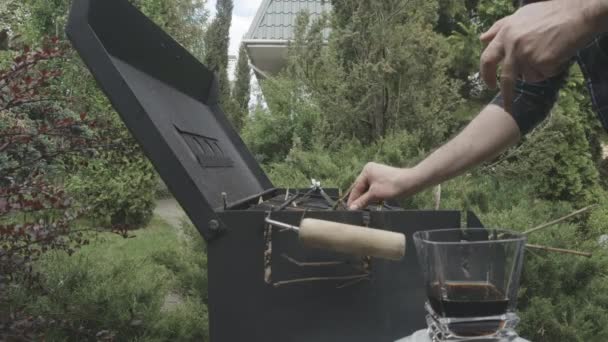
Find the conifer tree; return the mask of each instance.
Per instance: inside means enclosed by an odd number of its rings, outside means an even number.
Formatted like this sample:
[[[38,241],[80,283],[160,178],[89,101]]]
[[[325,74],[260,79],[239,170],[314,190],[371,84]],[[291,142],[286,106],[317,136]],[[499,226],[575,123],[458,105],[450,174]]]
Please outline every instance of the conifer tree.
[[[220,85],[220,103],[225,104],[229,101],[230,95],[230,83],[228,77],[228,51],[230,38],[229,33],[231,25],[233,6],[233,0],[218,0],[216,6],[217,13],[206,33],[205,38],[206,55],[204,61],[205,65],[215,72],[218,76]]]
[[[249,66],[249,60],[245,46],[241,44],[236,72],[236,78],[233,90],[233,95],[232,97],[236,103],[235,108],[235,112],[232,117],[233,123],[239,131],[242,127],[245,119],[248,113],[250,97],[251,70]]]

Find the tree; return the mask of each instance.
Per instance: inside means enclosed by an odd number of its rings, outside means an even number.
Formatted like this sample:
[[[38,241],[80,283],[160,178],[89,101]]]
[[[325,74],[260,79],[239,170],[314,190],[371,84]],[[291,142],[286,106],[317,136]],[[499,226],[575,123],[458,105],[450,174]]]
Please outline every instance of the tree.
[[[233,90],[233,98],[237,106],[235,115],[232,118],[232,122],[239,131],[243,127],[244,121],[249,111],[251,76],[251,70],[249,66],[249,60],[245,46],[241,45],[239,52],[239,55],[236,73],[236,78]]]
[[[230,37],[230,30],[232,18],[233,4],[233,0],[217,0],[216,7],[217,12],[216,16],[210,25],[205,35],[205,43],[206,51],[204,61],[205,65],[218,75],[220,90],[220,100],[222,104],[226,104],[230,98],[230,84],[228,76],[228,52]]]
[[[0,2],[0,51],[5,51],[11,49],[17,34],[14,32],[14,28],[18,25],[23,23],[28,15],[27,6],[22,1],[14,0],[4,0]]]
[[[310,24],[306,14],[299,19],[294,40],[290,49],[290,66],[288,70],[292,77],[303,79],[312,100],[317,102],[330,120],[332,134],[354,136],[365,142],[375,141],[391,132],[401,130],[420,131],[421,143],[426,148],[436,145],[454,130],[451,114],[459,102],[456,83],[445,75],[449,62],[449,46],[445,38],[433,30],[437,20],[438,1],[404,0],[376,1],[360,1],[333,0],[334,11],[330,19],[331,34],[327,38],[325,18]]]
[[[8,30],[4,29],[0,31],[0,51],[9,49],[9,39]]]
[[[208,14],[205,8],[206,0],[131,0],[144,13],[164,29],[175,39],[184,46],[198,58],[202,61],[204,54],[204,38],[207,19]]]
[[[207,18],[207,12],[204,7],[206,0],[128,0],[176,39],[180,43],[193,52],[196,57],[201,58],[203,54],[203,41],[204,29]],[[8,0],[9,8],[17,8],[17,4],[22,3],[21,6],[27,15],[22,14],[8,22],[27,35],[30,41],[37,41],[41,35],[51,35],[64,38],[64,30],[68,17],[71,0],[30,0],[26,1]],[[0,2],[0,22],[2,22],[2,6]]]

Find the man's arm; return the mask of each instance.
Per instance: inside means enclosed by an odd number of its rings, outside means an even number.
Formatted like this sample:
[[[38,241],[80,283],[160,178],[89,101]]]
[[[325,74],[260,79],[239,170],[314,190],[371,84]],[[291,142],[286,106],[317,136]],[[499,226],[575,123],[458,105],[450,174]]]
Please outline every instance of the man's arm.
[[[452,140],[434,152],[413,169],[421,176],[421,185],[425,188],[439,184],[446,180],[453,178],[486,161],[494,158],[519,141],[520,137],[520,130],[514,118],[502,108],[494,104],[490,104],[458,135]]]
[[[448,179],[455,177],[486,160],[493,158],[517,142],[520,136],[520,131],[513,117],[497,105],[491,104],[486,107],[463,131],[452,140],[437,150],[415,167],[410,169],[398,169],[374,163],[368,163],[354,185],[348,203],[350,209],[355,210],[365,207],[371,202],[378,200],[412,195],[426,188],[440,183]]]
[[[558,92],[563,85],[567,76],[567,70],[560,74],[543,82],[535,83],[517,82],[516,93],[512,114],[504,110],[503,98],[500,94],[456,137],[433,153],[414,168],[401,169],[373,163],[368,164],[357,179],[348,201],[349,207],[354,210],[367,206],[370,202],[403,196],[410,196],[426,188],[457,176],[487,160],[492,159],[517,142],[521,135],[525,135],[546,118],[557,99]]]
[[[592,23],[592,30],[597,33],[603,33],[608,31],[608,0],[586,0],[590,1],[594,4],[585,8],[584,16]]]

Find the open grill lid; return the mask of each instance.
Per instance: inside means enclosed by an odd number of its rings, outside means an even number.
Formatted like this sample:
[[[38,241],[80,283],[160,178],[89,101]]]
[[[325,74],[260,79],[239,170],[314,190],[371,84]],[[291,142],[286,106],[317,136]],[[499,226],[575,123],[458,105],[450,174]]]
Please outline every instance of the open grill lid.
[[[126,0],[74,0],[67,28],[67,35],[120,116],[152,162],[162,178],[195,225],[206,239],[212,239],[223,225],[214,212],[223,207],[222,193],[226,193],[232,203],[274,188],[272,184],[227,119],[218,103],[218,84],[216,76],[161,29]]]

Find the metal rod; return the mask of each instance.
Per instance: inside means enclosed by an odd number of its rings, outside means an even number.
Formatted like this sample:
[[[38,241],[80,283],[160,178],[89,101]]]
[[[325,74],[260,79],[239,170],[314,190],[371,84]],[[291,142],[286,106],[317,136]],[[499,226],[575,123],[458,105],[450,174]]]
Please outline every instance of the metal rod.
[[[247,197],[241,200],[237,201],[233,203],[228,203],[227,208],[228,210],[232,210],[236,209],[242,205],[247,204],[254,200],[254,199],[258,199],[260,197],[264,197],[269,194],[273,192],[276,192],[277,190],[276,188],[273,188],[269,189],[264,191],[264,192]]]
[[[346,203],[344,202],[350,195],[356,184],[354,181],[343,195],[342,197],[337,200],[332,208],[332,210],[336,210],[340,204],[343,204],[346,209]]]
[[[316,189],[312,188],[303,195],[302,194],[302,198],[298,201],[292,201],[293,205],[297,207],[300,202],[303,202],[308,201],[311,195],[315,190]]]
[[[551,226],[559,223],[569,218],[577,215],[587,211],[590,209],[597,207],[597,204],[596,204],[581,209],[574,212],[565,216],[544,224],[538,226],[534,228],[528,230],[523,233],[524,235],[528,235],[537,231]]]
[[[321,195],[327,203],[332,209],[336,202],[321,188],[319,188],[319,191]]]
[[[289,198],[283,203],[278,207],[277,207],[275,211],[281,211],[285,209],[287,207],[293,202],[300,196],[299,191],[297,191],[296,194]]]
[[[273,226],[274,226],[294,231],[299,232],[300,228],[296,226],[291,225],[277,221],[275,221],[267,217],[265,220],[265,222]]]
[[[300,267],[323,267],[334,266],[345,265],[349,263],[346,261],[340,261],[318,262],[300,262],[292,258],[285,254],[280,255],[288,261]]]
[[[326,277],[318,277],[304,278],[284,281],[280,281],[273,284],[274,287],[278,287],[292,284],[303,283],[322,281],[346,280],[362,279],[369,278],[370,274],[363,274],[361,275],[346,276]]]
[[[583,252],[565,249],[549,247],[537,245],[529,244],[527,244],[526,247],[545,251],[550,252],[554,252],[558,253],[575,255],[582,256],[589,258],[590,258],[594,255],[591,253]]]

